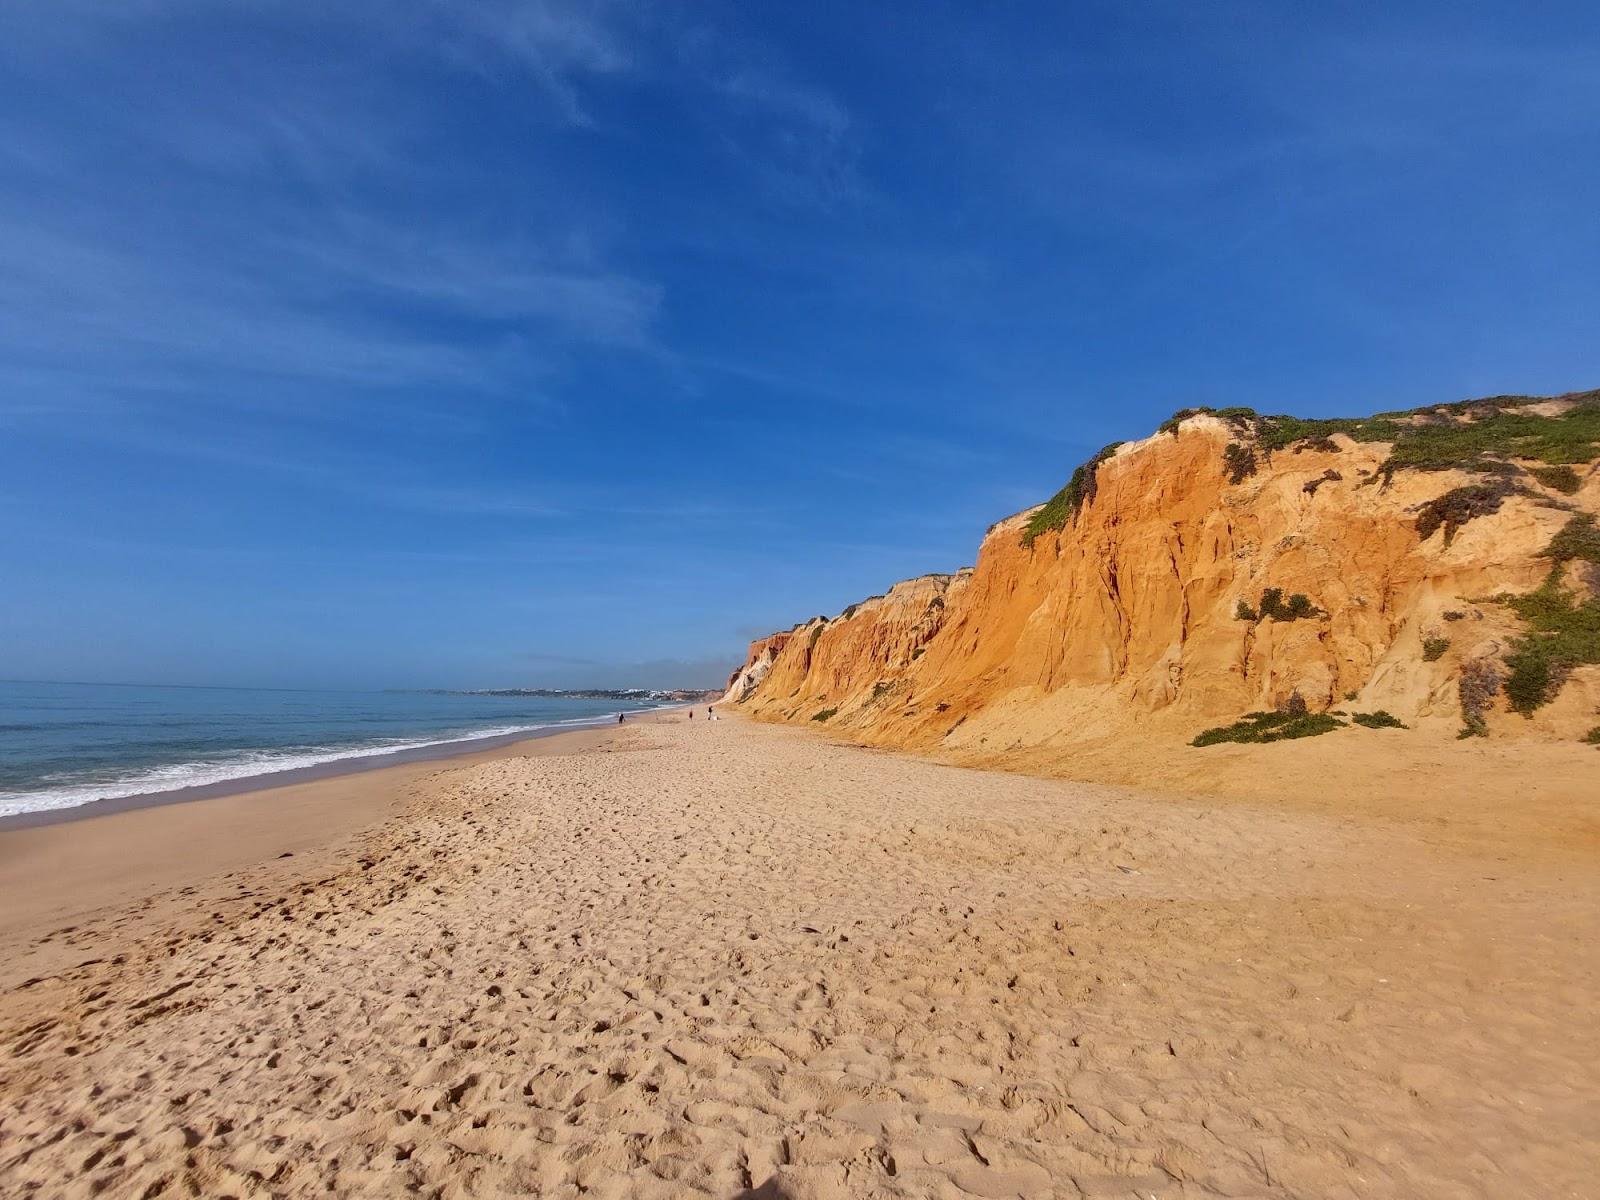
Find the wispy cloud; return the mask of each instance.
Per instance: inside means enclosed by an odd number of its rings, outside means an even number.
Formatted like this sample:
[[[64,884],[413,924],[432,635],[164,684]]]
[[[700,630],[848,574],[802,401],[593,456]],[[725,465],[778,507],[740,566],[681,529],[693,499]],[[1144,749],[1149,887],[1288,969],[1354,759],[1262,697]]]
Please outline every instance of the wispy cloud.
[[[581,94],[584,79],[622,76],[635,66],[640,49],[638,25],[648,9],[609,0],[353,0],[336,5],[307,0],[239,0],[228,7],[234,19],[266,19],[318,30],[417,58],[441,59],[458,68],[495,79],[513,71],[539,85],[563,119],[581,127],[593,124]],[[89,39],[124,36],[143,25],[205,19],[215,14],[215,6],[206,0],[55,0],[46,20],[39,9],[7,29],[30,45],[70,50]]]
[[[408,206],[404,198],[450,186],[430,117],[387,92],[380,74],[358,71],[377,43],[498,79],[518,72],[541,85],[564,120],[588,126],[584,89],[606,82],[675,87],[715,100],[696,108],[768,193],[790,202],[829,205],[854,188],[855,126],[844,106],[826,92],[798,81],[755,49],[689,33],[648,9],[597,0],[407,0],[328,7],[299,0],[253,0],[234,15],[326,32],[362,48],[353,73],[344,57],[278,66],[272,57],[242,56],[225,87],[185,82],[152,91],[151,104],[114,112],[106,127],[43,138],[39,122],[2,121],[19,132],[4,149],[18,171],[0,190],[0,298],[11,317],[0,332],[10,380],[23,371],[37,385],[55,372],[60,393],[152,387],[203,391],[220,371],[241,380],[343,388],[437,388],[537,398],[579,345],[651,352],[671,370],[685,367],[655,341],[667,295],[661,282],[607,254],[601,230],[616,219],[592,207],[523,208],[512,217]],[[47,43],[81,70],[135,35],[205,15],[201,0],[63,1],[49,21],[21,21],[12,48]],[[202,171],[198,188],[151,194],[144,176],[119,208],[100,206],[82,189],[113,190],[141,164],[165,159],[180,173]]]
[[[598,258],[580,227],[528,224],[514,234],[460,226],[437,214],[402,224],[368,206],[344,206],[312,218],[268,202],[233,208],[175,197],[159,221],[143,211],[87,219],[59,200],[74,186],[70,163],[53,176],[38,168],[21,186],[0,186],[0,304],[8,313],[0,338],[10,381],[43,386],[51,374],[65,390],[160,388],[203,392],[225,373],[236,396],[254,379],[354,388],[444,388],[537,397],[538,381],[559,367],[568,347],[586,345],[641,349],[649,345],[662,299],[661,285]]]
[[[850,129],[852,122],[845,108],[830,94],[820,89],[801,85],[749,66],[740,66],[716,82],[718,89],[727,96],[765,108],[811,126],[835,141],[843,138]]]
[[[711,67],[706,82],[724,102],[719,132],[731,155],[754,172],[767,194],[787,204],[831,208],[860,194],[863,186],[858,171],[862,145],[861,134],[846,107],[828,91],[794,81],[772,66],[739,61]]]
[[[595,122],[582,96],[583,79],[623,74],[635,66],[638,50],[629,27],[634,9],[621,4],[594,0],[483,0],[461,4],[451,0],[413,0],[402,7],[415,21],[416,45],[437,47],[461,65],[494,76],[509,67],[523,72],[541,86],[567,120],[578,126],[592,126]]]
[[[450,231],[401,229],[356,213],[344,213],[327,228],[278,240],[269,250],[281,249],[307,270],[327,274],[347,286],[409,298],[421,303],[497,321],[545,321],[566,335],[595,343],[639,346],[645,344],[663,298],[661,286],[571,254],[567,247],[583,239],[553,237],[554,247],[463,235]]]
[[[0,301],[14,316],[0,333],[0,344],[14,361],[59,361],[71,373],[80,375],[98,358],[107,382],[136,382],[140,370],[220,369],[281,378],[316,379],[346,385],[392,385],[425,381],[469,385],[484,381],[484,364],[460,348],[402,335],[350,317],[334,319],[276,287],[270,275],[247,281],[206,255],[176,254],[156,262],[88,235],[57,231],[13,214],[0,214]]]

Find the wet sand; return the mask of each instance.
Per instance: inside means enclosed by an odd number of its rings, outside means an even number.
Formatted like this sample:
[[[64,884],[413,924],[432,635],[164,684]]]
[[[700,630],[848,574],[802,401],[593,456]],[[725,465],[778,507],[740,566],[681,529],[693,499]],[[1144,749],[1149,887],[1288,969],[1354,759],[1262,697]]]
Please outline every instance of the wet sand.
[[[8,924],[0,1009],[0,1191],[7,1195],[866,1196],[1593,1196],[1600,1168],[1595,998],[1600,992],[1600,885],[1592,859],[1570,853],[1501,855],[1437,840],[1428,827],[1353,820],[1333,807],[1226,804],[953,767],[831,743],[815,731],[679,718],[307,786],[376,787],[336,817],[324,802],[211,818],[203,801],[168,836],[214,820],[214,838],[134,882],[107,882],[103,904],[65,919],[20,892],[54,886],[21,831],[0,835],[0,901],[37,905]],[[136,827],[182,814],[167,807],[107,817],[130,872],[161,839]]]

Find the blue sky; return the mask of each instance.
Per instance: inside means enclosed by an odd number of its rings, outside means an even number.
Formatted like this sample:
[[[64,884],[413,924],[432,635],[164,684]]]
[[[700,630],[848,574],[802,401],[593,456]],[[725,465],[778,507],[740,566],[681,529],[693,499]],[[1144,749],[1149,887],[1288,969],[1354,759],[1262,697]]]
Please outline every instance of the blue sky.
[[[904,576],[966,565],[989,522],[1047,496],[1102,443],[1145,434],[1176,407],[1211,402],[1314,415],[1600,385],[1600,12],[1593,4],[688,4],[477,0],[0,1],[0,677],[321,686],[696,683],[722,677],[752,635],[843,606]]]

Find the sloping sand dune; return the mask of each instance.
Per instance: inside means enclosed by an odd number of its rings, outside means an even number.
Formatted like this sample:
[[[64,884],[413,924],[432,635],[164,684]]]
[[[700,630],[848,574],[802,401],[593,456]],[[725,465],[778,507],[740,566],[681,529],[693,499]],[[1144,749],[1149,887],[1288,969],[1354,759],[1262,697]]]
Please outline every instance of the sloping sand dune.
[[[351,860],[306,876],[247,869],[189,892],[155,930],[114,909],[56,937],[96,960],[13,990],[0,999],[0,1192],[8,1196],[1087,1196],[1592,1196],[1600,1193],[1596,873],[1580,859],[1506,862],[1429,845],[1425,834],[1260,807],[1187,804],[1116,789],[969,771],[829,743],[812,732],[734,722],[679,721],[622,730],[604,751],[481,762],[411,781],[411,802],[364,837]]]

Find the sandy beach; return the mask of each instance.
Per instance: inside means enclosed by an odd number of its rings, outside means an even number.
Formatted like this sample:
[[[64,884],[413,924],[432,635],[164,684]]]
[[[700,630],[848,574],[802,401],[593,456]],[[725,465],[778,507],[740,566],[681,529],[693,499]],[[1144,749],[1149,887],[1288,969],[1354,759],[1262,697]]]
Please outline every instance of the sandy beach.
[[[351,852],[354,837],[397,808],[447,767],[491,761],[512,753],[520,757],[578,752],[605,744],[605,728],[529,736],[513,742],[497,738],[483,751],[442,744],[434,758],[415,757],[398,765],[361,769],[351,762],[275,776],[272,786],[201,788],[0,820],[0,987],[79,961],[82,939],[39,937],[95,913],[115,912],[120,936],[159,921],[172,906],[186,904],[191,886],[246,867],[263,877],[297,879],[312,871],[336,866]],[[633,720],[659,719],[643,713]]]
[[[834,743],[818,731],[670,717],[249,796],[0,833],[0,1191],[9,1196],[1240,1196],[1594,1196],[1600,1171],[1597,879],[1592,853],[1436,835],[1428,821],[1386,822],[1311,804],[1232,803],[953,767]],[[1449,798],[1394,796],[1394,803],[1447,809]]]

